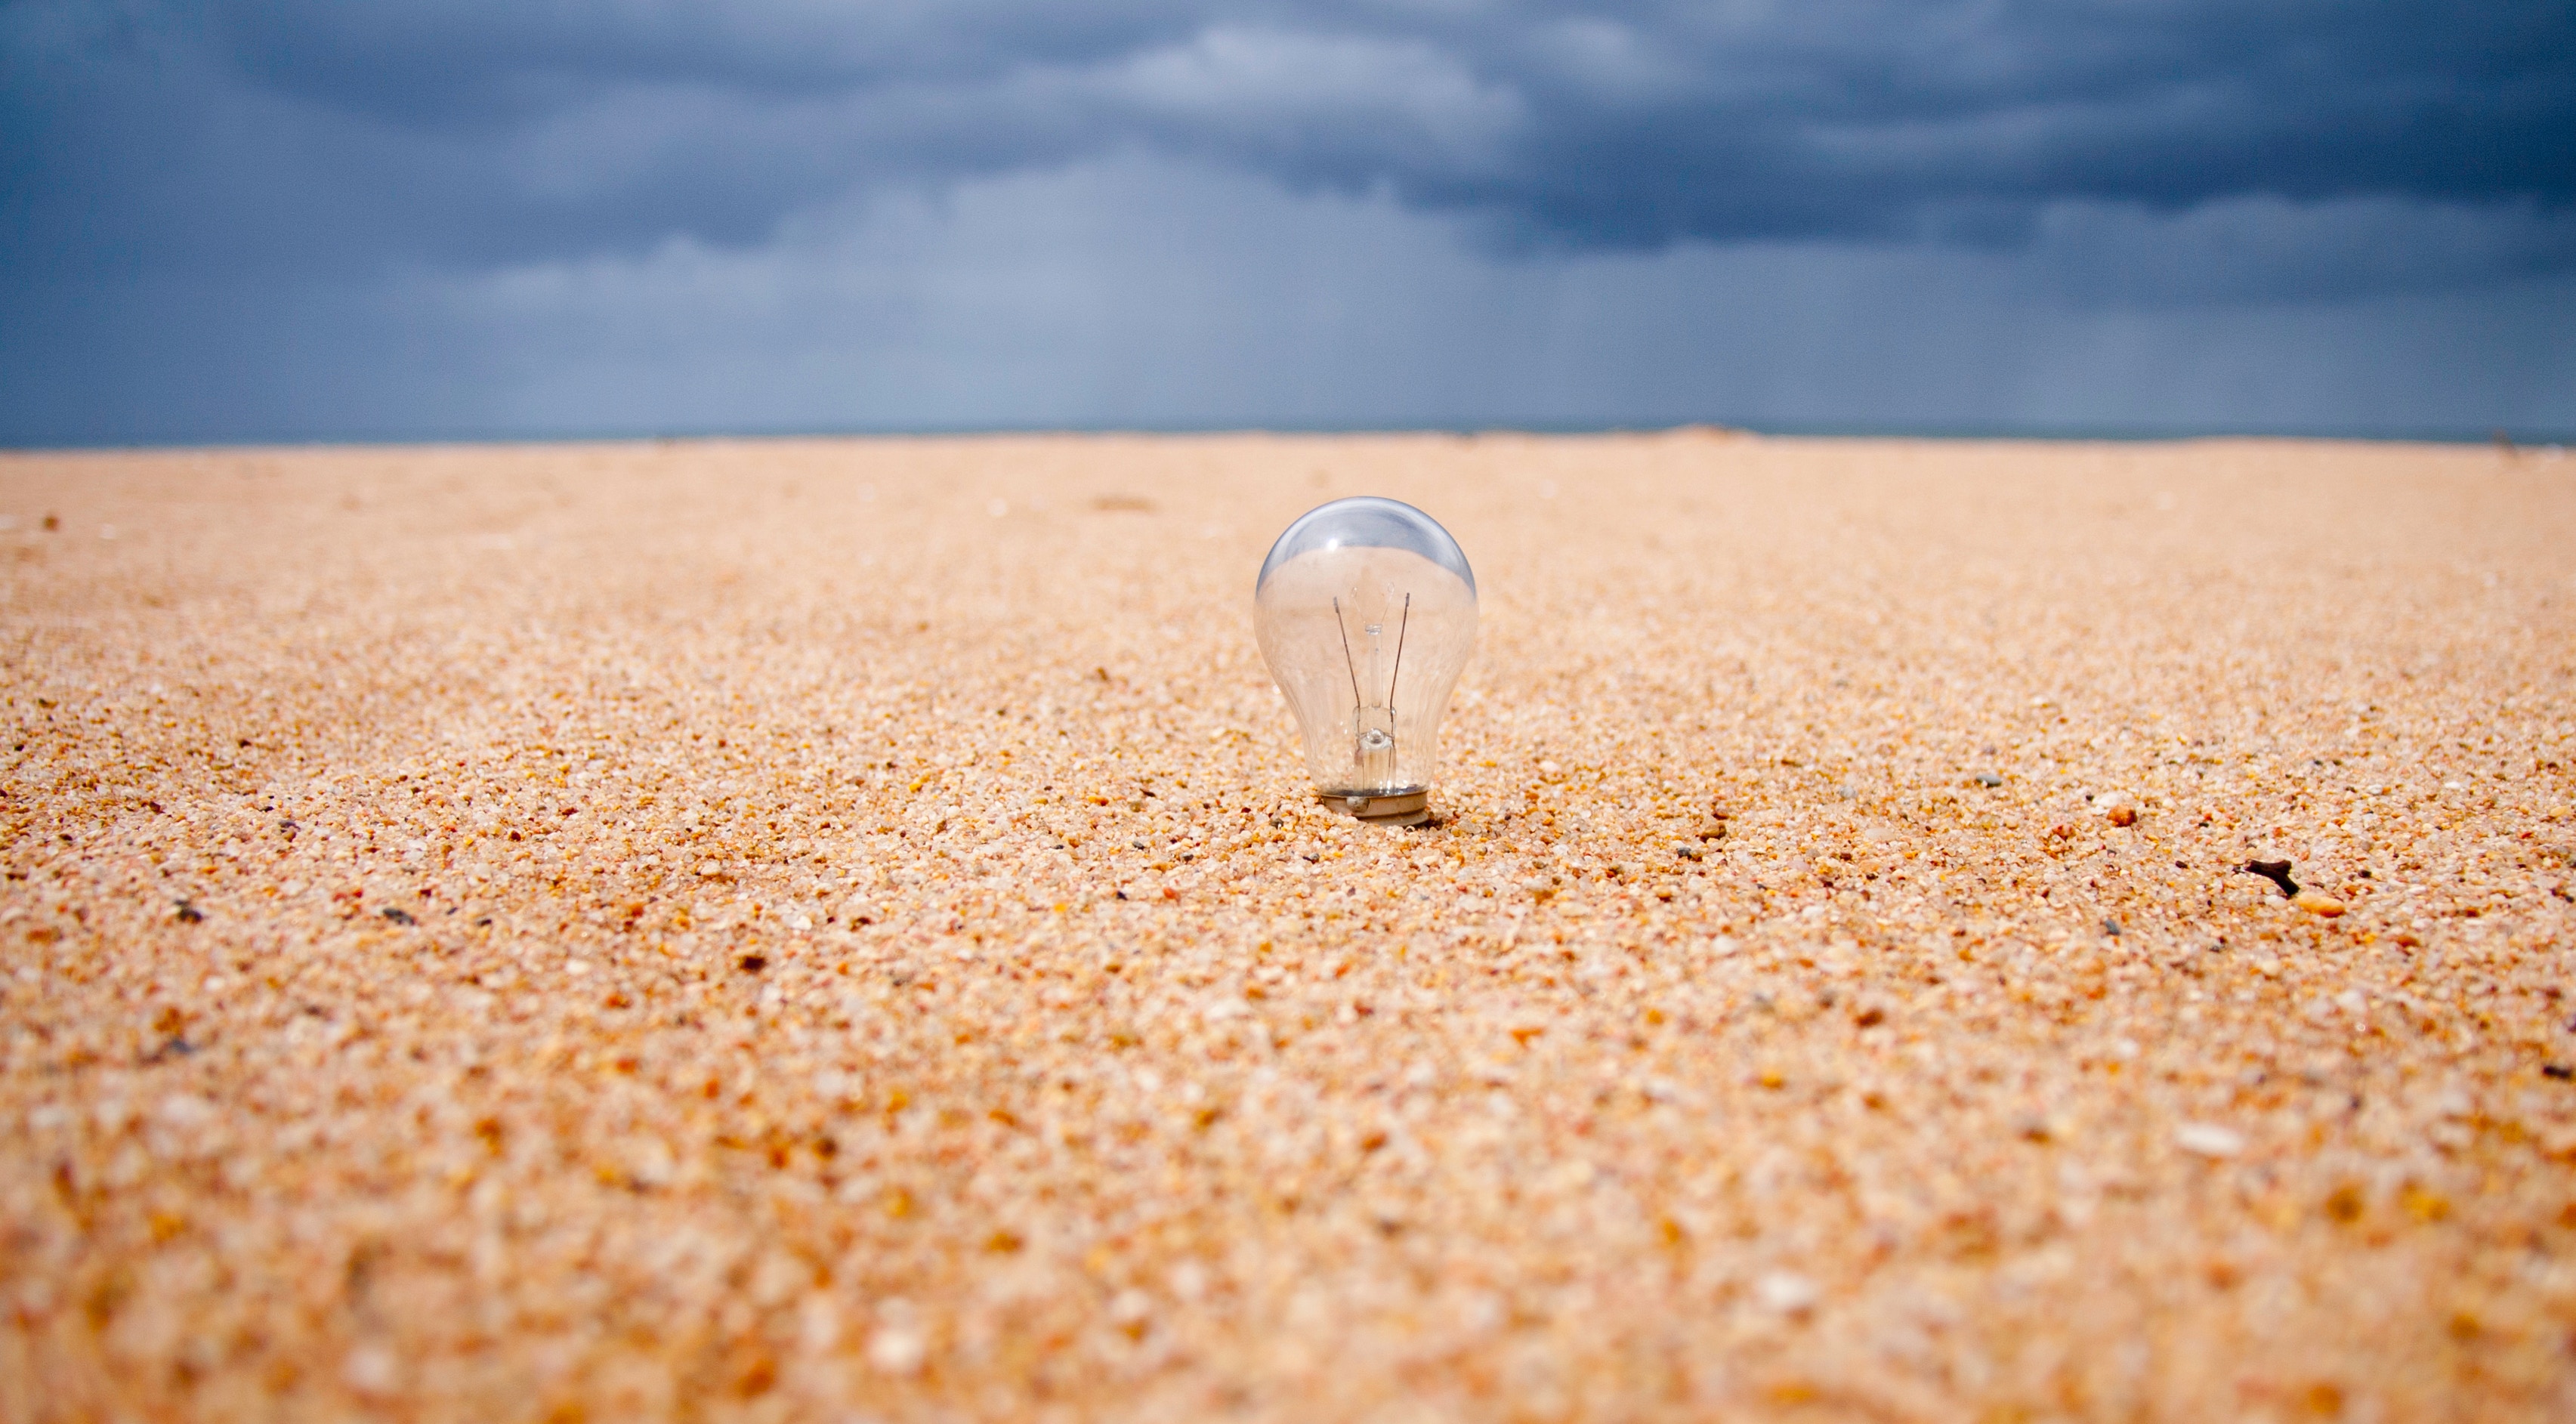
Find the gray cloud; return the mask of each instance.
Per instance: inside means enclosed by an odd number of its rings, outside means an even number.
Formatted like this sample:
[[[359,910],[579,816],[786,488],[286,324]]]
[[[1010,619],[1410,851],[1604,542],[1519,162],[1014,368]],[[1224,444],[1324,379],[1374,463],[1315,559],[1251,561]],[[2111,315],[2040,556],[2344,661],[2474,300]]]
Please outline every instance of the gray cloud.
[[[55,304],[29,316],[53,337],[41,349],[0,347],[0,431],[51,441],[408,437],[1017,426],[1660,425],[1711,419],[1770,427],[1998,429],[2568,432],[2576,421],[2576,276],[2477,288],[2295,301],[2069,302],[2054,263],[1991,250],[1885,244],[1759,243],[1568,253],[1536,261],[1462,245],[1455,226],[1380,195],[1293,194],[1240,169],[1137,155],[963,182],[937,195],[887,195],[797,215],[768,243],[734,248],[674,237],[648,250],[278,288],[157,284],[108,305]],[[2131,215],[2086,238],[2116,252],[2182,249],[2208,218]],[[2213,241],[2262,230],[2260,208],[2230,215]]]
[[[751,0],[690,5],[659,0],[0,0],[0,438],[559,431],[639,426],[1733,419],[2410,425],[2572,422],[2562,325],[2576,249],[2576,19],[2566,5],[2149,1],[2044,7],[1966,0],[1570,5],[1459,0]],[[2058,375],[2083,370],[2128,382],[2113,400]],[[2148,349],[2166,365],[2131,373],[2118,353]]]
[[[1414,207],[1475,215],[1488,242],[1556,250],[1811,237],[2019,245],[2069,202],[2174,210],[2253,197],[2312,203],[2373,199],[2507,213],[2509,224],[2567,224],[2576,179],[2576,12],[2563,5],[2130,3],[2051,7],[1868,0],[1722,5],[1051,4],[1038,0],[840,6],[802,0],[686,6],[603,0],[378,4],[238,0],[193,7],[21,0],[9,7],[12,267],[110,262],[481,263],[635,248],[678,234],[716,243],[756,243],[791,214],[865,190],[1035,169],[1141,146],[1246,168],[1297,187],[1388,192]],[[2564,264],[2565,242],[2491,243],[2499,263]],[[217,221],[181,221],[231,193]]]

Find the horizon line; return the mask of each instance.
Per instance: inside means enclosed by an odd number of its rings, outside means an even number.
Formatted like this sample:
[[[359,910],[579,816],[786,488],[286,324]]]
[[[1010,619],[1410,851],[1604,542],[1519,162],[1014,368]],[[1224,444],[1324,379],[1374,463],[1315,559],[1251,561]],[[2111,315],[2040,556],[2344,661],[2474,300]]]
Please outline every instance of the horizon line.
[[[642,428],[612,427],[533,430],[360,431],[194,439],[184,437],[20,442],[0,438],[0,451],[13,454],[385,447],[698,443],[737,441],[964,439],[1024,436],[1121,437],[1255,436],[1355,437],[1416,435],[1568,437],[1704,433],[1776,438],[2144,444],[2237,439],[2332,443],[2492,445],[2508,449],[2561,449],[2576,444],[2576,431],[2502,425],[2481,430],[2459,425],[2372,428],[2282,425],[1999,422],[1748,422],[1689,420],[1522,422],[1448,421],[1338,423],[1259,421],[1082,423],[1045,421],[891,425]]]

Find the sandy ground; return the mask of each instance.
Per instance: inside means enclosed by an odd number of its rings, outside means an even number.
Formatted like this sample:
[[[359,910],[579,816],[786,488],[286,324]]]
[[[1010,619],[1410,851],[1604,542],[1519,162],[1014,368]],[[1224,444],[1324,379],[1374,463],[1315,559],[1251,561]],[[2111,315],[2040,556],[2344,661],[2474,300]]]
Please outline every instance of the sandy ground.
[[[2576,1418],[2576,460],[2492,450],[2249,443],[2144,446],[1806,442],[1688,432],[1635,438],[1024,439],[0,456],[0,685],[7,707],[0,955],[0,1418],[51,1419],[2483,1419]],[[1483,643],[1453,703],[1435,828],[1358,828],[1317,807],[1249,632],[1251,578],[1272,534],[1313,502],[1363,491],[1414,501],[1457,533],[1483,585]],[[2288,859],[2305,900],[2235,866]]]

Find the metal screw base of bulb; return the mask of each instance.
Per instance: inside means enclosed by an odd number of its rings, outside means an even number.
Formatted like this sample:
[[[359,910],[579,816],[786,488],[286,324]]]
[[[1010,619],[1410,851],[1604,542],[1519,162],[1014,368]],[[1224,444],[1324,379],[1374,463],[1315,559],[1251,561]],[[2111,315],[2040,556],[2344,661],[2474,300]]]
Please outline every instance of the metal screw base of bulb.
[[[1320,804],[1371,825],[1406,826],[1422,824],[1430,819],[1427,787],[1408,790],[1382,793],[1368,792],[1317,792]]]

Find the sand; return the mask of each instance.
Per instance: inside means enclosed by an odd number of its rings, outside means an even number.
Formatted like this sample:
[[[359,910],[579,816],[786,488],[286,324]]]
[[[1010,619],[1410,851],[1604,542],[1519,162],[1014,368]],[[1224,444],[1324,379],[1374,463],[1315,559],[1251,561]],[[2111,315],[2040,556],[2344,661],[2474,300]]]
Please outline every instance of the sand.
[[[2508,1419],[2576,1416],[2576,460],[2480,448],[2229,442],[2141,445],[1824,442],[1694,432],[1602,438],[1038,438],[0,456],[6,868],[0,936],[0,1415],[10,1419]],[[1250,633],[1251,579],[1270,538],[1305,507],[1359,491],[1413,501],[1459,536],[1483,587],[1483,642],[1453,702],[1432,828],[1365,829],[1316,806]],[[2303,900],[2238,866],[2286,859]]]

